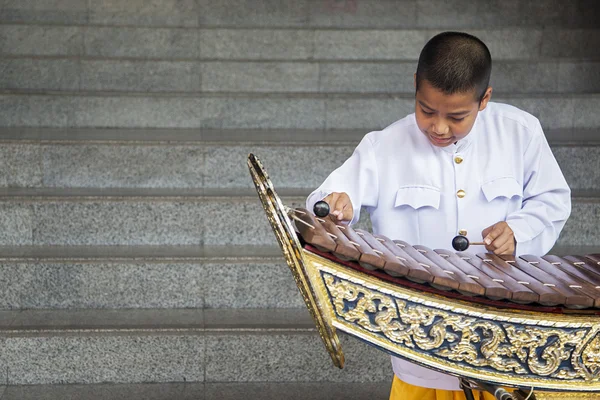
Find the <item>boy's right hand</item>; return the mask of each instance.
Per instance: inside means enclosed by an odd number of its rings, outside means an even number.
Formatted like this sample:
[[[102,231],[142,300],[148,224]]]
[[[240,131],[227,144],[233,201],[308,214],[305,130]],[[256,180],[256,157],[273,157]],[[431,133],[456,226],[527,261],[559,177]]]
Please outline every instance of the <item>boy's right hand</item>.
[[[329,204],[330,210],[330,217],[339,221],[351,221],[353,217],[353,207],[349,197],[345,192],[335,192],[322,199]]]

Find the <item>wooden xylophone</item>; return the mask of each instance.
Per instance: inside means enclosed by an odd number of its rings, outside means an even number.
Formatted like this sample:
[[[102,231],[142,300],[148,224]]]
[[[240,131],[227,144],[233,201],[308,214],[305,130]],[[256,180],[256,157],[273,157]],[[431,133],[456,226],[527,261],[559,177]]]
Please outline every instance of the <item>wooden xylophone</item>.
[[[527,255],[519,257],[494,255],[489,253],[456,252],[438,249],[434,250],[418,245],[413,246],[401,240],[393,240],[381,235],[375,235],[363,230],[340,224],[327,217],[323,218],[316,217],[306,210],[300,208],[295,210],[296,227],[303,240],[322,252],[329,253],[341,261],[355,261],[368,270],[380,270],[393,277],[404,278],[422,285],[422,289],[427,291],[429,287],[445,291],[454,291],[467,296],[473,296],[473,301],[485,303],[485,299],[507,301],[522,304],[538,303],[544,306],[561,307],[578,309],[591,308],[600,308],[600,254],[581,256],[570,256],[560,257],[552,255],[541,257]]]

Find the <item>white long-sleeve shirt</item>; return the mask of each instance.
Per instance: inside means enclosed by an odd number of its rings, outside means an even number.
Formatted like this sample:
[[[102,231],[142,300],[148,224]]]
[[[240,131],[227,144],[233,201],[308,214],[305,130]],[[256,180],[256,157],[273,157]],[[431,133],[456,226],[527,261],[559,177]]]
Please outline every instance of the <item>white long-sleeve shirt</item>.
[[[537,118],[512,106],[490,102],[484,111],[479,112],[471,132],[455,144],[442,148],[434,146],[418,128],[414,113],[380,131],[372,132],[365,136],[349,159],[329,176],[307,199],[307,209],[312,210],[314,203],[333,192],[347,192],[355,212],[351,224],[358,222],[361,206],[369,211],[374,232],[388,237],[433,248],[451,249],[451,239],[460,232],[472,241],[481,241],[484,229],[500,221],[506,221],[514,233],[516,241],[516,255],[527,254],[544,255],[551,249],[571,212],[570,190],[544,136],[541,126]],[[449,390],[460,390],[457,378],[424,368],[392,356],[393,371],[403,381],[418,386]]]

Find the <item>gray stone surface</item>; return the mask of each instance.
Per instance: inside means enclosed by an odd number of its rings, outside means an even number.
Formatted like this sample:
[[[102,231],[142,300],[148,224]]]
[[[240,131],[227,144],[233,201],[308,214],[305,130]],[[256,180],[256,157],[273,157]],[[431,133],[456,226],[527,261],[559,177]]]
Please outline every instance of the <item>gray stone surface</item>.
[[[354,129],[361,128],[366,130],[373,129],[382,129],[394,122],[405,117],[407,115],[414,112],[414,99],[406,98],[382,98],[380,99],[328,99],[327,104],[326,129]]]
[[[0,54],[21,55],[81,55],[83,52],[82,28],[73,26],[48,26],[26,25],[0,25]]]
[[[315,63],[267,63],[245,62],[208,62],[202,64],[202,90],[212,92],[317,92],[319,88],[319,65]]]
[[[204,306],[205,293],[211,288],[207,282],[207,270],[204,264],[180,262],[163,263],[126,261],[116,262],[99,261],[83,262],[32,262],[2,261],[0,271],[0,281],[4,289],[0,295],[0,309],[123,308],[200,308]],[[219,285],[224,288],[233,286],[232,282],[222,281]],[[227,296],[220,303],[234,305]],[[112,255],[108,250],[105,256],[109,259]],[[281,297],[274,301],[281,301],[286,297]],[[255,270],[262,272],[261,267]]]
[[[0,95],[0,126],[24,126],[63,127],[68,125],[68,120],[72,102],[72,98],[66,97],[35,95]]]
[[[410,28],[415,26],[417,10],[417,1],[413,0],[370,0],[352,1],[354,0],[334,1],[328,0],[326,1],[309,1],[310,9],[309,25],[319,27],[346,28],[371,28],[384,29],[388,28],[403,29]]]
[[[70,60],[47,60],[25,59],[5,59],[0,61],[0,70],[2,73],[0,76],[0,89],[59,90],[64,90],[77,91],[80,87],[80,69],[78,61]]]
[[[558,89],[560,92],[571,93],[575,92],[579,93],[583,92],[588,93],[600,93],[600,62],[572,62],[564,61],[559,64],[559,70]]]
[[[574,128],[595,128],[600,126],[600,113],[598,112],[600,105],[600,94],[596,94],[592,95],[578,97],[574,99]]]
[[[244,244],[257,245],[271,245],[277,243],[274,234],[265,216],[260,202],[257,198],[245,200],[227,199],[217,202],[211,202],[205,204],[202,211],[211,218],[206,218],[204,230],[204,245],[240,245]]]
[[[88,2],[77,0],[47,0],[42,2],[35,0],[1,0],[0,3],[0,21],[5,22],[37,22],[50,23],[73,24],[84,24],[89,21]]]
[[[130,0],[125,2],[108,0],[97,0],[89,2],[90,12],[90,21],[94,24],[102,24],[117,25],[121,24],[128,25],[169,26],[180,26],[193,27],[198,26],[198,16],[199,8],[195,0]]]
[[[241,400],[250,399],[273,400],[336,400],[340,399],[353,400],[362,400],[366,399],[379,400],[385,400],[389,398],[391,383],[391,378],[384,382],[370,383],[337,383],[333,382],[319,383],[223,383],[205,383],[206,390],[205,399],[214,399]]]
[[[200,30],[187,29],[112,27],[87,27],[84,31],[85,55],[89,56],[108,57],[151,58],[198,58],[200,54]],[[126,2],[115,2],[115,4],[130,4]]]
[[[16,245],[29,245],[33,244],[33,229],[35,222],[33,209],[31,205],[24,203],[12,203],[0,202],[0,225],[2,228],[0,231],[0,243],[7,246]]]
[[[77,385],[46,385],[12,386],[7,387],[2,400],[56,400],[75,399],[100,400],[204,400],[205,385],[201,383],[146,383],[144,384],[99,384]]]
[[[7,385],[8,383],[8,364],[7,364],[5,355],[2,353],[0,353],[0,397],[6,388],[2,385]],[[0,347],[1,345],[3,349],[5,345],[5,339],[1,337],[0,338]]]
[[[29,310],[13,311],[16,315],[9,329],[13,331],[19,331],[23,333],[29,333],[43,330],[58,333],[65,330],[100,330],[106,332],[113,332],[119,329],[124,330],[149,330],[153,329],[162,330],[185,329],[192,331],[200,331],[204,329],[204,311],[200,309],[146,309],[142,310],[114,309],[103,310],[95,309],[69,310],[49,309],[51,310]]]
[[[284,262],[278,263],[260,264],[236,263],[212,263],[206,265],[206,274],[203,278],[205,285],[205,307],[210,308],[303,308],[304,303],[293,279],[291,272]]]
[[[285,308],[245,309],[204,309],[205,321],[205,328],[207,333],[217,334],[224,331],[234,332],[239,334],[249,331],[264,333],[277,331],[284,334],[289,334],[292,332],[299,332],[302,334],[314,332],[316,328],[308,310],[304,307],[293,309]]]
[[[202,381],[204,372],[203,366],[205,337],[197,335],[180,335],[146,334],[139,332],[125,336],[109,334],[103,334],[72,336],[49,336],[15,337],[6,338],[3,350],[9,370],[8,382],[12,385],[34,384],[124,382],[130,383]]]
[[[314,58],[328,60],[333,59],[366,60],[378,59],[387,60],[412,60],[417,59],[426,39],[424,31],[410,30],[316,30],[315,35],[315,49]]]
[[[303,98],[289,97],[282,95],[282,97],[264,98],[251,97],[221,98],[217,97],[205,99],[206,107],[203,114],[202,127],[209,128],[238,129],[281,129],[302,127],[304,129],[322,129],[325,125],[325,100],[318,98]]]
[[[543,34],[542,29],[508,28],[501,29],[486,30],[473,30],[467,29],[466,32],[476,36],[486,44],[490,51],[493,60],[512,59],[535,59],[539,57]],[[438,31],[430,31],[431,36],[440,32]]]
[[[572,190],[600,190],[600,147],[566,147],[553,147],[553,153],[559,164],[564,175]]]
[[[2,144],[0,147],[0,187],[4,186],[15,187],[30,187],[39,186],[42,182],[42,168],[40,164],[41,156],[42,152],[40,146],[31,145],[9,144]]]
[[[200,12],[199,20],[201,26],[223,26],[246,27],[276,27],[280,26],[287,27],[305,26],[308,20],[308,8],[311,0],[263,0],[258,2],[250,0],[234,0],[220,1],[216,3],[209,0],[198,0]]]
[[[205,103],[204,99],[196,97],[153,96],[149,97],[111,96],[88,96],[79,98],[68,98],[73,101],[70,109],[72,116],[69,122],[69,126],[82,127],[145,127],[150,128],[163,127],[184,128],[201,127],[203,118]]]
[[[557,93],[560,80],[558,63],[554,62],[536,62],[522,61],[520,62],[504,62],[494,63],[491,79],[490,83],[496,93],[545,93]]]
[[[396,63],[322,63],[320,67],[320,91],[325,92],[337,92],[341,93],[348,92],[405,93],[414,93],[414,82],[413,75],[416,70],[416,63],[412,62]]]
[[[205,383],[206,392],[205,397],[208,400],[245,400],[250,399],[273,400],[337,400],[341,399],[350,400],[362,400],[366,399],[377,400],[387,400],[390,394],[391,378],[383,382],[371,383],[337,383],[333,382],[315,383],[304,382],[294,383]]]
[[[540,95],[535,97],[518,97],[508,98],[503,96],[495,97],[494,101],[507,103],[515,106],[532,114],[537,117],[544,128],[569,128],[573,127],[574,113],[574,107],[575,99],[567,97],[553,97]],[[589,123],[589,117],[582,122],[585,127],[598,126]]]
[[[57,146],[48,145],[43,147],[43,157],[42,164],[44,185],[52,187],[92,187],[97,188],[120,187],[163,187],[196,188],[203,187],[203,181],[206,174],[203,146],[193,145],[174,145],[170,146],[152,145],[129,145],[119,146],[98,144],[94,145]]]
[[[600,202],[596,199],[593,201],[573,203],[572,213],[563,230],[557,243],[562,246],[580,246],[593,245],[597,246],[600,242],[600,232],[597,227],[597,223],[600,219]]]
[[[525,2],[517,0],[490,0],[475,2],[470,2],[466,0],[422,0],[417,2],[418,13],[417,18],[419,26],[425,28],[434,27],[454,29],[517,26],[569,26],[574,24],[573,18],[577,8],[577,1],[566,2],[558,0],[548,0],[533,2]]]
[[[249,153],[255,154],[264,164],[276,188],[315,188],[321,184],[323,180],[349,156],[358,142],[351,142],[346,146],[269,146],[212,146],[207,148],[206,159],[206,170],[211,172],[205,178],[205,186],[213,188],[222,187],[254,187],[249,177],[245,159]]]
[[[202,244],[203,232],[205,228],[208,206],[200,202],[163,202],[139,201],[135,202],[125,201],[96,200],[77,202],[40,202],[35,205],[35,221],[34,244],[39,245],[145,245],[176,244],[185,245]]]
[[[313,383],[307,382],[287,383],[166,383],[122,384],[54,385],[40,385],[0,387],[0,396],[4,393],[2,400],[56,400],[75,399],[98,400],[254,400],[337,400],[341,398],[349,400],[362,400],[366,399],[385,400],[389,397],[391,378],[383,382],[369,383],[337,383],[331,382]]]
[[[392,375],[392,370],[389,356],[381,351],[356,340],[343,336],[339,337],[346,356],[346,364],[343,370],[332,367],[330,359],[317,333],[292,335],[276,334],[267,335],[237,334],[207,335],[206,355],[206,382],[265,382],[300,381],[319,382],[323,381],[336,382],[379,382],[389,380]]]
[[[82,70],[81,83],[81,89],[86,90],[123,91],[128,92],[198,92],[201,88],[200,82],[201,78],[200,67],[199,63],[187,62],[147,61],[82,61],[81,66]]]
[[[268,30],[246,29],[205,29],[200,32],[202,58],[209,59],[239,59],[258,60],[262,59],[293,60],[305,60],[314,56],[314,32],[310,30]]]
[[[545,57],[578,57],[597,60],[600,56],[600,36],[597,29],[554,29],[549,27],[544,30],[543,35],[543,41],[541,49],[541,55]]]

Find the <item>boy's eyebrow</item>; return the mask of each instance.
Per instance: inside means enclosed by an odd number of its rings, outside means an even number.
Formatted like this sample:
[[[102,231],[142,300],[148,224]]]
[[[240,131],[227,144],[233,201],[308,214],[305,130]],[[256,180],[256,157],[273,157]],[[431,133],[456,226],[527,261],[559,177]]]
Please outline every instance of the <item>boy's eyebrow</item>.
[[[465,111],[460,111],[446,114],[449,115],[454,116],[466,114],[470,112],[470,110],[463,110]],[[419,100],[418,99],[418,103],[422,106],[430,110],[435,111],[437,111],[423,102],[424,101]]]

